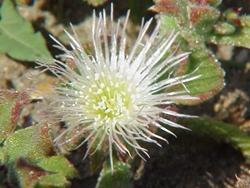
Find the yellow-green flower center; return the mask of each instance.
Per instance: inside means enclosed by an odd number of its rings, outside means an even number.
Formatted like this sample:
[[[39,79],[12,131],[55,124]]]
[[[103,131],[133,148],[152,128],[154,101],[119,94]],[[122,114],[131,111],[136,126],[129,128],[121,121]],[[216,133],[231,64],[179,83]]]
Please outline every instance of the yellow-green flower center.
[[[132,97],[131,92],[128,86],[128,83],[120,78],[112,78],[112,79],[104,77],[97,77],[93,83],[87,90],[86,95],[87,100],[86,105],[86,110],[89,116],[96,118],[102,121],[117,120],[129,115],[129,112],[132,105]]]

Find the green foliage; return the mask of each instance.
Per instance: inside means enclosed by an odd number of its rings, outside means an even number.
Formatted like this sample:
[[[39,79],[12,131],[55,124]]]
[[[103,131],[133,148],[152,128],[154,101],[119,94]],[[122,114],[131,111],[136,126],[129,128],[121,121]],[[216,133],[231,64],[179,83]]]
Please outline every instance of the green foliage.
[[[56,156],[54,150],[51,139],[49,135],[49,131],[47,126],[38,125],[16,131],[10,136],[6,140],[3,147],[4,153],[4,163],[8,168],[8,175],[11,181],[17,181],[20,187],[26,188],[27,187],[67,187],[71,183],[67,180],[76,177],[77,172],[73,166],[65,157],[61,156]]]
[[[215,44],[219,44],[235,46],[250,48],[250,16],[245,15],[240,17],[237,12],[233,10],[226,10],[223,14],[214,7],[219,5],[222,1],[216,1],[208,0],[201,3],[200,1],[190,0],[188,4],[180,0],[175,1],[171,0],[155,0],[156,4],[152,9],[161,13],[161,17],[166,17],[165,20],[169,17],[175,17],[177,25],[178,25],[177,29],[181,31],[188,30],[193,31],[194,35],[198,34],[203,38],[203,43],[210,42]],[[187,7],[186,9],[182,7]]]
[[[208,137],[213,139],[217,141],[218,142],[227,142],[229,143],[237,149],[240,150],[246,159],[250,159],[250,137],[235,126],[233,125],[214,120],[210,118],[206,117],[201,117],[203,118],[187,119],[181,119],[180,122],[181,124],[185,125],[189,128],[197,135],[199,135],[203,137]]]
[[[183,63],[179,68],[180,72],[190,73],[196,69],[197,67],[197,70],[194,75],[201,75],[199,76],[201,77],[196,80],[191,81],[185,84],[191,95],[200,97],[198,98],[200,99],[191,101],[191,100],[186,101],[188,100],[178,101],[182,104],[191,105],[199,103],[204,101],[214,95],[223,88],[224,84],[223,80],[224,74],[223,70],[220,68],[220,64],[217,63],[217,61],[211,52],[204,47],[200,46],[201,47],[194,48],[193,47],[192,52],[189,57],[187,62]]]
[[[35,165],[31,164],[27,161],[24,159],[18,159],[11,168],[9,167],[8,171],[12,170],[12,174],[9,173],[11,172],[8,172],[11,179],[10,181],[12,182],[17,181],[18,186],[22,188],[31,188],[35,187],[36,184],[39,179],[43,176],[47,175],[47,172],[40,168]]]
[[[215,8],[210,6],[192,6],[191,8],[190,6],[190,11],[189,15],[190,17],[189,21],[191,25],[194,29],[196,33],[200,34],[201,36],[209,34],[213,29],[214,24],[216,23],[220,16],[220,12]]]
[[[48,175],[44,176],[41,177],[37,183],[37,187],[52,187],[50,186],[57,187],[64,187],[70,185],[70,182],[66,179],[71,179],[77,176],[78,175],[77,172],[70,162],[64,157],[62,156],[52,156],[52,157],[41,160],[38,164],[38,166],[50,173]]]
[[[206,46],[206,39],[213,30],[213,25],[219,20],[220,12],[214,7],[210,5],[220,3],[211,0],[210,4],[207,2],[201,5],[199,1],[191,1],[189,2],[181,0],[173,1],[175,0],[158,0],[152,9],[161,13],[160,18],[162,23],[161,33],[163,34],[173,29],[179,31],[180,35],[177,41],[182,51],[190,51],[191,53],[187,61],[182,63],[179,68],[178,74],[186,74],[195,71],[194,75],[201,75],[198,79],[185,84],[191,95],[198,96],[199,100],[188,101],[178,101],[180,104],[193,105],[204,101],[210,98],[219,92],[224,87],[224,73],[218,61],[211,51]]]
[[[39,166],[47,171],[48,171],[52,173],[58,173],[68,178],[72,178],[76,176],[77,175],[77,171],[76,171],[71,163],[63,156],[57,155],[59,156],[53,156],[49,158],[46,158],[42,160],[38,163],[38,167]]]
[[[28,102],[28,96],[24,93],[19,93],[17,92],[0,90],[0,142],[2,142],[15,130],[17,121],[21,108],[24,104]]]
[[[66,187],[70,185],[69,179],[71,179],[77,176],[77,172],[73,166],[65,157],[56,155],[49,131],[48,125],[38,125],[29,127],[24,129],[20,129],[15,131],[18,118],[22,107],[29,102],[28,94],[11,91],[4,91],[0,90],[0,139],[3,144],[0,147],[0,159],[1,165],[5,165],[8,170],[8,178],[10,182],[18,185],[22,188],[45,187]]]
[[[215,34],[210,36],[209,39],[209,41],[215,44],[224,45],[236,46],[241,47],[250,48],[250,16],[246,17],[242,17],[241,19],[243,20],[246,19],[244,24],[246,24],[233,32],[230,32],[233,30],[232,28],[228,28],[230,26],[227,26],[226,31],[230,30],[229,34],[228,32],[226,32],[224,35],[221,35],[221,33],[217,34],[218,32],[218,28],[215,33]],[[235,27],[236,26],[231,25],[231,27]],[[224,27],[225,25],[227,23],[224,23]],[[245,18],[249,18],[247,19]],[[225,28],[224,29],[225,31]]]
[[[131,177],[132,177],[129,164],[118,161],[114,162],[114,168],[112,172],[112,169],[106,163],[103,168],[98,179],[98,184],[97,182],[96,188],[109,188],[113,187],[118,188],[132,188]]]
[[[6,163],[13,163],[16,159],[23,158],[27,159],[32,162],[37,162],[53,154],[53,151],[52,142],[48,133],[47,127],[45,126],[33,126],[27,128],[16,131],[10,136],[8,137],[4,143],[4,148],[6,155],[7,159]]]
[[[34,30],[29,22],[24,20],[19,14],[15,8],[11,0],[4,0],[1,7],[0,35],[0,52],[5,53],[14,58],[19,60],[28,61],[34,61],[40,58],[51,58],[49,51],[47,50],[45,42],[40,32],[34,32]]]
[[[224,22],[220,22],[214,25],[214,30],[215,34],[222,35],[228,35],[232,34],[236,31],[236,27],[229,23]]]
[[[37,166],[31,163],[30,163],[23,159],[19,159],[15,164],[15,174],[16,174],[19,186],[24,188],[31,187],[29,188],[38,187],[42,188],[47,187],[59,187],[57,188],[68,187],[71,183],[67,180],[76,176],[77,174],[76,170],[74,168],[69,162],[67,159],[62,156],[57,156],[53,157],[53,156],[40,161]]]
[[[51,174],[53,175],[49,175],[40,177],[40,178],[35,187],[36,188],[42,188],[51,187],[60,188],[69,187],[70,183],[63,175],[59,174]]]
[[[0,98],[0,141],[2,142],[7,138],[9,134],[11,134],[14,130],[16,126],[16,124],[11,122],[11,117],[12,113],[11,111],[13,104],[14,101],[12,100],[4,100]]]

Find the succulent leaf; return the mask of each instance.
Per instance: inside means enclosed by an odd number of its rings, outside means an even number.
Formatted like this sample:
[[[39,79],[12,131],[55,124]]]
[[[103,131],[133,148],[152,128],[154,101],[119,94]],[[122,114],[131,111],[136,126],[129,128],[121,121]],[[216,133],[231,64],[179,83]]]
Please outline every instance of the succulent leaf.
[[[7,90],[0,90],[0,142],[2,142],[15,130],[18,117],[23,106],[28,103],[29,99],[28,95],[24,92],[18,92]]]
[[[96,188],[109,188],[113,187],[118,188],[132,188],[131,177],[130,165],[122,162],[117,161],[115,162],[114,163],[114,168],[113,170],[106,164],[102,170],[98,179],[98,184],[97,182]]]

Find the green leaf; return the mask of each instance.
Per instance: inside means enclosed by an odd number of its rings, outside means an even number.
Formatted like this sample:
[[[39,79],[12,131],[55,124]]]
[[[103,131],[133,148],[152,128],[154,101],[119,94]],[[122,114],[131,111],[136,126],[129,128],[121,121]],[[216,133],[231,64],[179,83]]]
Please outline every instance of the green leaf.
[[[233,34],[236,30],[235,26],[232,25],[232,24],[225,22],[218,22],[220,23],[216,23],[214,26],[214,31],[216,34],[223,35],[228,35]]]
[[[180,33],[178,39],[177,37],[176,42],[180,47],[180,51],[187,52],[191,52],[188,59],[181,64],[177,70],[177,74],[181,76],[192,72],[192,76],[200,76],[200,77],[192,81],[185,83],[186,88],[190,93],[190,95],[199,97],[198,99],[190,100],[181,100],[175,101],[180,104],[191,105],[200,103],[212,97],[220,91],[224,86],[224,72],[222,69],[220,64],[213,54],[206,46],[205,41],[206,37],[210,32],[213,28],[212,27],[213,23],[217,20],[219,15],[218,11],[214,7],[208,6],[193,6],[189,13],[191,16],[188,20],[184,20],[184,22],[180,22],[180,18],[174,16],[166,15],[159,15],[162,22],[161,27],[161,34],[167,33],[169,30],[174,29]],[[183,89],[183,85],[179,85],[179,86],[168,89],[173,91]],[[171,0],[166,0],[165,3],[174,2]],[[213,16],[209,15],[213,12]]]
[[[197,71],[192,75],[201,75],[198,79],[188,82],[185,85],[188,89],[190,91],[190,95],[195,96],[196,96],[200,99],[196,100],[181,101],[181,104],[192,105],[205,101],[213,96],[219,92],[224,86],[224,73],[220,66],[220,65],[213,55],[212,55],[210,51],[206,49],[193,49],[192,52],[189,57],[187,63],[182,64],[182,67],[185,71],[184,70],[185,74],[193,72],[197,67]]]
[[[240,150],[244,156],[245,158],[250,159],[250,136],[249,136],[233,125],[218,121],[212,119],[207,117],[201,117],[203,118],[187,119],[179,119],[180,123],[186,126],[191,129],[194,133],[203,137],[208,137],[213,139],[218,142],[227,142],[231,144],[234,148]]]
[[[17,131],[7,138],[5,142],[3,147],[5,156],[4,161],[8,168],[8,176],[12,182],[13,181],[17,180],[17,182],[22,188],[45,187],[67,187],[71,183],[67,180],[77,176],[77,172],[73,165],[63,156],[55,156],[55,154],[51,139],[48,131],[48,127],[46,126],[37,125],[23,129]]]
[[[0,107],[0,142],[2,142],[13,132],[16,127],[16,124],[11,122],[11,116],[12,102],[6,100],[6,101],[1,100]]]
[[[49,174],[40,178],[35,187],[68,187],[70,184],[71,183],[67,180],[78,176],[78,173],[72,164],[63,156],[52,156],[52,157],[41,160],[38,164],[38,166],[45,170],[45,171],[49,173]]]
[[[196,32],[202,35],[205,35],[211,32],[216,21],[219,19],[220,13],[216,8],[209,6],[190,6],[190,11],[189,15],[190,19],[190,23],[196,30]]]
[[[31,162],[37,162],[45,158],[54,154],[54,151],[51,139],[48,132],[48,127],[46,126],[40,126],[36,125],[38,126],[34,126],[19,130],[14,133],[9,137],[6,140],[4,144],[4,148],[6,155],[6,163],[9,164],[13,163],[16,159],[23,158],[24,158]]]
[[[51,56],[48,50],[47,50],[45,42],[40,32],[34,32],[34,30],[29,22],[24,20],[17,11],[11,0],[4,0],[1,7],[0,35],[0,52],[6,53],[13,58],[20,60],[29,61],[34,61],[40,58],[50,58]]]
[[[215,35],[211,36],[210,35],[209,42],[219,45],[225,45],[236,46],[241,47],[250,48],[250,27],[245,27],[238,31],[233,34],[224,36],[219,35]]]
[[[46,171],[41,168],[40,168],[33,164],[31,164],[25,160],[23,159],[17,159],[14,167],[15,171],[14,172],[17,179],[16,179],[19,186],[19,187],[24,188],[33,188],[36,184],[39,179],[49,173],[46,172]],[[14,180],[12,176],[12,181],[16,180],[15,179]]]
[[[73,165],[63,156],[53,156],[49,158],[46,158],[42,160],[38,163],[38,166],[46,170],[47,171],[51,172],[52,174],[55,173],[60,174],[68,178],[72,178],[77,176],[77,172]]]
[[[85,1],[89,4],[93,6],[98,6],[103,4],[108,0],[82,0]]]
[[[35,184],[35,188],[45,188],[49,187],[58,188],[62,188],[69,187],[70,183],[62,174],[51,174],[53,175],[44,176],[40,177],[40,178],[36,185]]]
[[[100,174],[100,177],[98,178],[98,182],[96,186],[96,188],[119,188],[132,188],[132,184],[131,180],[132,176],[131,174],[130,167],[128,164],[118,161],[116,161],[115,163],[114,161],[114,166],[113,173],[111,169],[108,165],[105,165]]]
[[[27,97],[26,93],[19,93],[14,91],[4,90],[0,90],[0,142],[2,142],[14,131],[16,127],[16,123],[20,113],[21,109],[28,101],[28,95]]]
[[[15,171],[19,187],[24,188],[32,188],[36,187],[37,188],[53,187],[62,188],[67,187],[71,184],[70,183],[62,173],[54,173],[46,170],[40,167],[30,163],[23,159],[18,159],[15,166]]]
[[[165,34],[166,30],[166,29],[171,30],[177,30],[178,28],[178,22],[176,17],[171,15],[162,15],[160,16],[161,26],[161,31],[159,31],[163,34]]]
[[[244,16],[238,17],[234,16],[236,17],[234,20],[234,21],[239,23],[240,25],[235,32],[231,32],[229,36],[228,34],[224,35],[218,34],[218,33],[215,26],[215,30],[214,34],[211,34],[211,35],[208,39],[209,42],[220,45],[225,45],[236,46],[241,47],[250,48],[250,16]],[[230,26],[227,26],[227,30],[228,28]]]
[[[187,74],[192,73],[192,76],[200,76],[200,77],[192,81],[185,83],[186,87],[192,96],[197,96],[199,99],[189,100],[182,100],[176,101],[180,104],[190,105],[194,105],[202,102],[207,100],[212,97],[220,91],[224,86],[224,72],[220,65],[220,64],[211,51],[207,49],[203,41],[203,38],[196,34],[191,31],[182,31],[181,35],[183,36],[178,39],[181,43],[181,49],[184,51],[191,51],[188,60],[183,62],[179,67],[178,71],[177,71],[179,75],[183,75]],[[178,87],[184,87],[180,86]]]
[[[152,10],[158,13],[161,13],[161,17],[163,15],[173,16],[177,18],[178,24],[182,25],[187,23],[189,18],[188,14],[188,10],[187,8],[189,4],[189,2],[185,0],[154,0],[155,4],[154,6],[150,7],[150,10]]]

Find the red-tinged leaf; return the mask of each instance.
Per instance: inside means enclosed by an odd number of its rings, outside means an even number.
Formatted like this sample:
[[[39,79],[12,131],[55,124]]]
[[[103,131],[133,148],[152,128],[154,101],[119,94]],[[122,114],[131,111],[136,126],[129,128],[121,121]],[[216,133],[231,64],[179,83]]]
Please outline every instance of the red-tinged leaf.
[[[216,9],[210,6],[194,6],[190,7],[190,13],[189,15],[190,21],[192,25],[201,24],[204,22],[208,22],[215,21],[219,18],[220,14]]]
[[[51,156],[54,154],[54,149],[52,141],[50,136],[48,127],[46,125],[42,126],[37,125],[16,131],[12,135],[8,137],[4,143],[4,150],[6,154],[6,163],[10,164],[14,162],[16,159],[20,158],[24,158],[32,162],[37,162],[44,158]]]
[[[17,159],[17,160],[14,167],[15,175],[15,176],[18,181],[19,186],[23,188],[32,188],[37,187],[35,188],[41,187],[39,188],[50,187],[59,187],[57,188],[67,187],[71,184],[70,183],[68,179],[71,179],[77,176],[78,174],[75,168],[74,167],[65,157],[61,156],[51,156],[53,157],[45,158],[42,160],[37,164],[33,164],[28,161],[24,159]]]
[[[209,50],[204,49],[200,48],[201,49],[193,49],[191,54],[189,57],[188,61],[184,62],[180,68],[180,72],[182,72],[182,74],[186,74],[191,72],[198,67],[199,67],[195,74],[196,75],[200,75],[200,78],[197,79],[189,82],[185,84],[187,88],[192,96],[197,96],[198,98],[199,99],[192,100],[188,100],[178,101],[180,104],[191,105],[199,104],[200,103],[207,100],[212,97],[220,91],[224,86],[224,72],[221,68],[219,63],[212,54]]]
[[[19,187],[26,188],[33,188],[36,184],[39,179],[43,176],[47,175],[48,173],[48,172],[41,168],[35,165],[31,164],[27,161],[23,159],[17,159],[14,167]]]
[[[29,102],[29,96],[24,92],[19,92],[7,90],[0,90],[0,142],[4,141],[11,133],[15,130],[17,121],[19,117],[22,107]]]
[[[11,112],[12,114],[11,119],[12,123],[16,123],[19,117],[21,110],[26,103],[27,105],[29,101],[29,97],[27,93],[23,92],[24,93],[19,93],[17,97],[16,98],[14,105],[12,107],[12,112]]]
[[[156,0],[156,1],[155,5],[150,8],[150,10],[160,13],[164,13],[178,15],[180,13],[180,9],[177,4],[177,1],[175,0]]]

